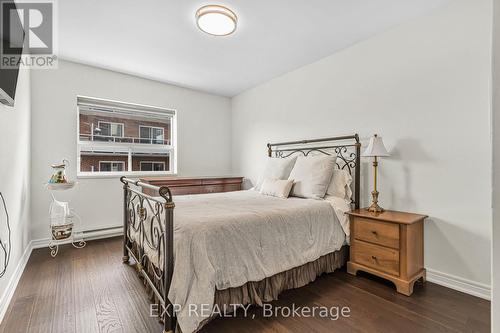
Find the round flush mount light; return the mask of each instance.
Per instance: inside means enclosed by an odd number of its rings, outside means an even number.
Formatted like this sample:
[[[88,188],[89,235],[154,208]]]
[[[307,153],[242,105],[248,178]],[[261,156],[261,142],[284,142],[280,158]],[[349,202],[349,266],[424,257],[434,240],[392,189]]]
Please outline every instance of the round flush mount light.
[[[223,6],[217,5],[207,5],[198,9],[196,13],[196,21],[199,29],[206,33],[217,36],[226,36],[232,34],[236,30],[237,24],[237,17],[235,13],[229,9]]]

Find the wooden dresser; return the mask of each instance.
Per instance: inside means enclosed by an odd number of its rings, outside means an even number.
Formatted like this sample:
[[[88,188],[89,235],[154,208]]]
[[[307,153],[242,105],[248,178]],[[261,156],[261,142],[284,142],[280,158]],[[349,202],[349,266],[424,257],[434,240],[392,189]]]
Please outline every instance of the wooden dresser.
[[[169,187],[173,195],[185,195],[192,194],[213,193],[237,191],[242,189],[242,185],[243,177],[175,177],[172,176],[168,177],[147,177],[141,178],[141,181],[158,187],[165,186]],[[143,189],[144,193],[151,195],[158,195],[158,193],[153,193],[154,191],[150,189]]]
[[[381,213],[372,213],[364,209],[359,209],[349,213],[351,233],[350,260],[347,265],[347,271],[354,275],[360,270],[373,274],[391,281],[394,283],[398,292],[410,296],[413,292],[414,283],[421,278],[425,282],[426,274],[424,266],[424,243],[423,239],[424,221],[427,216],[416,214],[392,211],[385,211]]]

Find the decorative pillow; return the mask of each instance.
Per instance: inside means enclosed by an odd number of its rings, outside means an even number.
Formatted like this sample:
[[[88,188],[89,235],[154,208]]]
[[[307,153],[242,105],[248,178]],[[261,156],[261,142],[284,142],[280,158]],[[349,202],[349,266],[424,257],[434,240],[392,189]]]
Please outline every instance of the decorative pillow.
[[[288,178],[297,158],[296,156],[289,158],[268,158],[265,169],[258,181],[255,187],[255,190],[260,191],[262,184],[265,179],[282,179],[286,180]]]
[[[348,171],[335,168],[333,171],[333,175],[330,183],[327,190],[327,194],[333,196],[348,200],[350,201],[352,196],[351,184],[352,182],[352,177]]]
[[[262,194],[272,196],[283,198],[288,198],[290,192],[294,183],[293,180],[265,179],[262,184],[260,192]]]
[[[296,162],[290,174],[289,179],[293,179],[295,182],[290,195],[299,197],[316,199],[320,199],[324,197],[332,177],[333,171],[336,165],[336,156],[322,155],[321,156],[299,157]]]

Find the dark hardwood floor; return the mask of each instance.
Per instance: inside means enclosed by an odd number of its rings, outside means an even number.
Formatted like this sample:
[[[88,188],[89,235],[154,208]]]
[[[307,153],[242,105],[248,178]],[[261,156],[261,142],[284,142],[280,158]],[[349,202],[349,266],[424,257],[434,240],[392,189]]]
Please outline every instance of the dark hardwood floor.
[[[133,267],[121,263],[121,239],[116,238],[89,242],[86,248],[78,250],[68,246],[62,247],[56,259],[51,258],[47,249],[34,250],[0,328],[0,332],[10,333],[25,332],[151,332],[160,333],[163,327],[153,318],[149,318],[149,301],[141,281],[137,277]],[[281,306],[305,306],[350,307],[350,317],[334,321],[329,318],[314,317],[288,318],[281,317],[271,318],[263,317],[261,308],[252,307],[247,318],[240,309],[236,318],[219,318],[209,323],[201,332],[377,332],[490,332],[490,302],[430,283],[416,285],[413,297],[407,297],[396,293],[391,284],[366,275],[354,277],[341,270],[332,274],[322,276],[308,286],[283,293],[278,301],[272,303],[275,308]]]

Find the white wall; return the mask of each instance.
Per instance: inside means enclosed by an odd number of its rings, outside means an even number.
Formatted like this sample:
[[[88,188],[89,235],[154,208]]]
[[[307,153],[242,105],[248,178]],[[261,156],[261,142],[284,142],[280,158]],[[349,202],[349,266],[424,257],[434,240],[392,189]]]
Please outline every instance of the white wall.
[[[492,325],[492,332],[500,332],[500,318],[498,315],[500,312],[500,0],[494,0],[493,23],[493,82],[492,89],[493,95],[492,122],[492,137],[493,145],[492,149],[493,159],[493,231],[492,237],[493,239],[492,250],[492,307],[491,311]]]
[[[12,248],[10,261],[6,273],[0,280],[0,322],[7,303],[7,296],[13,289],[7,288],[15,278],[14,274],[18,265],[22,264],[23,255],[29,244],[30,239],[30,232],[29,228],[30,216],[29,208],[30,204],[29,178],[30,170],[30,134],[31,116],[30,109],[31,105],[30,98],[30,71],[26,69],[20,69],[14,107],[7,107],[0,103],[0,191],[4,196],[10,218]],[[0,238],[7,243],[7,231],[3,205],[0,202]],[[3,257],[0,262],[3,267]]]
[[[32,80],[33,121],[32,142],[32,223],[33,239],[48,238],[48,209],[50,198],[43,185],[51,175],[50,165],[64,158],[69,158],[71,165],[68,171],[69,178],[76,178],[77,133],[76,96],[81,95],[168,108],[178,109],[178,174],[183,175],[220,175],[229,174],[231,170],[230,115],[230,100],[225,98],[105,70],[65,61],[60,61],[58,70],[41,70],[33,71]],[[78,179],[79,183],[76,188],[66,192],[57,193],[59,200],[68,200],[82,218],[84,230],[121,225],[121,184],[117,178],[110,179]]]
[[[266,142],[323,137],[358,132],[365,141],[374,132],[382,136],[393,156],[380,162],[380,180],[381,206],[390,209],[416,212],[429,215],[425,228],[425,267],[486,285],[490,284],[491,207],[490,83],[491,59],[491,0],[456,0],[449,5],[430,14],[367,40],[315,63],[301,68],[236,96],[232,101],[233,123],[233,171],[248,176],[255,181],[266,155]],[[372,172],[369,161],[364,160],[361,183],[364,205],[369,204]]]

